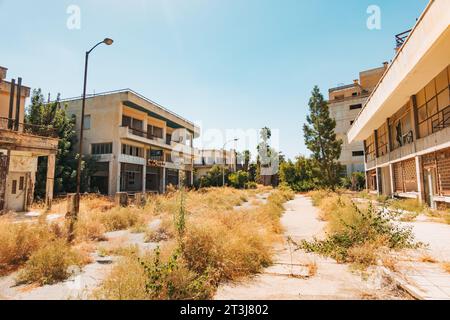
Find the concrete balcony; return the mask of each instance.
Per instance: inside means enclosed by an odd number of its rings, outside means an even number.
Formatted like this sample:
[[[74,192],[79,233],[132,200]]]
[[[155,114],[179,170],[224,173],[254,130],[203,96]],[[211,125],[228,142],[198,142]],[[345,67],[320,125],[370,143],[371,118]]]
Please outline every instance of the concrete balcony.
[[[194,151],[193,147],[178,142],[172,141],[168,145],[165,139],[154,137],[149,136],[146,132],[135,129],[120,126],[119,129],[119,138],[126,139],[165,149],[176,151],[185,154],[189,155],[193,155]]]
[[[50,154],[56,154],[58,146],[58,139],[54,138],[37,135],[22,131],[17,131],[0,128],[0,149],[13,149],[17,151],[27,151],[32,152],[37,155],[41,155],[44,156]]]
[[[149,145],[155,146],[166,149],[172,149],[171,145],[166,144],[165,140],[163,139],[158,138],[154,137],[150,137],[144,132],[139,131],[135,129],[133,129],[126,127],[121,127],[123,126],[119,127],[119,137],[121,138],[143,143]]]

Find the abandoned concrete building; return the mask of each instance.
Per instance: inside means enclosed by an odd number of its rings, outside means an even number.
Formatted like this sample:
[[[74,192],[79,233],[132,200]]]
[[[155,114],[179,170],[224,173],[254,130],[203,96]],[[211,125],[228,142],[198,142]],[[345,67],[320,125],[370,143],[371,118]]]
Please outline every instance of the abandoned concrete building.
[[[341,155],[339,161],[345,168],[345,175],[350,176],[355,172],[364,172],[364,147],[363,142],[358,141],[349,143],[347,138],[347,134],[351,126],[368,98],[387,68],[387,62],[381,67],[365,71],[359,72],[359,79],[354,80],[352,84],[344,85],[329,89],[329,100],[328,102],[330,115],[336,122],[336,127],[335,131],[338,139],[341,139],[343,142]]]
[[[450,1],[431,1],[407,37],[397,37],[398,48],[395,57],[355,121],[348,134],[349,143],[357,141],[363,142],[365,147],[365,167],[368,189],[375,193],[386,195],[419,199],[426,202],[432,207],[449,204],[450,200],[450,28]]]
[[[182,183],[190,186],[193,182],[193,168],[194,156],[193,139],[199,136],[199,129],[191,122],[130,89],[96,94],[87,96],[84,124],[83,154],[95,157],[97,161],[97,172],[90,177],[90,184],[91,190],[107,195],[114,195],[118,192],[139,193],[164,193],[168,185],[178,186]],[[76,123],[80,123],[82,98],[73,98],[62,100],[67,106],[68,112],[76,116]],[[77,125],[78,136],[80,129]]]
[[[207,149],[203,150],[195,150],[194,166],[195,172],[195,179],[199,179],[202,177],[207,175],[208,171],[212,169],[214,166],[225,167],[227,171],[232,173],[237,171],[237,154],[235,150],[228,150]]]
[[[13,211],[26,211],[32,203],[38,162],[38,157],[48,157],[48,162],[46,188],[46,206],[51,206],[53,192],[55,165],[55,157],[57,152],[58,140],[55,136],[55,131],[51,128],[44,128],[24,123],[25,107],[26,100],[30,95],[30,88],[23,86],[21,77],[16,84],[16,80],[6,81],[7,69],[0,66],[0,212]]]

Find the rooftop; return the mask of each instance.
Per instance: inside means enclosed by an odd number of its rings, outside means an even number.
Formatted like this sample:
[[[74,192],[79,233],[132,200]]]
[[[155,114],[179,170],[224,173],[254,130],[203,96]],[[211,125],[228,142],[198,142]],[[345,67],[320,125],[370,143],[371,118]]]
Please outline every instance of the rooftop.
[[[125,93],[130,93],[151,104],[165,112],[180,119],[185,122],[194,127],[196,127],[194,123],[190,121],[176,113],[169,110],[161,105],[146,97],[129,88],[124,88],[126,89],[122,89],[92,94],[87,94],[85,99],[89,99],[98,97],[111,95]],[[61,99],[61,102],[64,102],[80,100],[82,99],[82,96],[77,96],[79,97],[76,97]]]

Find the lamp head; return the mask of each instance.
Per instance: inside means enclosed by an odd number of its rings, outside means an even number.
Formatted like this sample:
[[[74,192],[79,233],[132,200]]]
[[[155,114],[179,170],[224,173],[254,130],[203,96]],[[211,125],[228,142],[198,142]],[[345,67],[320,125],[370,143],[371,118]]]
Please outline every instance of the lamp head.
[[[103,43],[104,43],[109,46],[110,45],[112,45],[114,41],[113,40],[109,38],[105,38],[103,41]]]

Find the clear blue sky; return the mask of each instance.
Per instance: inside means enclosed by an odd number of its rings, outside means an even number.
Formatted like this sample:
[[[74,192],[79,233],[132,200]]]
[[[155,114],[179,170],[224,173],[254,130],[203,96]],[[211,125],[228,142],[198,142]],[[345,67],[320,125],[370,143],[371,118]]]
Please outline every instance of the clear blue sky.
[[[303,142],[302,127],[306,117],[309,94],[316,83],[326,95],[328,88],[341,83],[349,83],[358,76],[358,71],[379,66],[393,57],[394,35],[410,28],[426,6],[427,0],[201,0],[178,0],[126,1],[112,0],[28,1],[0,0],[0,28],[2,32],[0,48],[0,65],[10,68],[8,78],[22,76],[26,85],[66,97],[76,96],[81,94],[84,52],[107,35],[115,40],[114,46],[98,48],[92,56],[89,77],[89,93],[129,87],[193,121],[201,121],[203,130],[254,129],[266,126],[280,130],[280,148],[290,159],[299,154],[308,154]],[[369,30],[366,26],[368,5],[377,4],[381,9],[381,30]],[[73,4],[81,8],[81,29],[67,29],[67,7]],[[221,147],[221,141],[215,141],[212,146]]]

